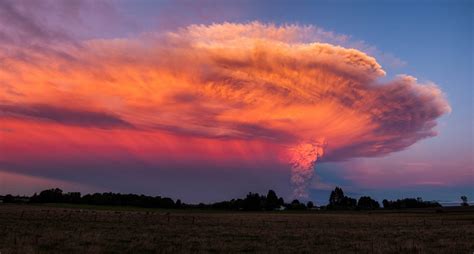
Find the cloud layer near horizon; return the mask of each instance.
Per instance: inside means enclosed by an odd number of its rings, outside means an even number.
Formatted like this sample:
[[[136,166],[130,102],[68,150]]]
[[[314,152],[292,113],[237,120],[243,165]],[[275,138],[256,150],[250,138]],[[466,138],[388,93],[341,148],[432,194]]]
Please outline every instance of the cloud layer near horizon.
[[[230,162],[243,161],[257,165],[294,164],[294,148],[303,147],[307,144],[324,143],[324,157],[319,146],[307,154],[320,154],[323,161],[338,161],[358,157],[379,156],[402,150],[422,139],[435,135],[436,119],[451,110],[435,83],[419,84],[414,76],[400,75],[388,82],[379,82],[386,73],[375,59],[358,50],[329,44],[338,38],[313,27],[292,25],[278,26],[254,22],[244,24],[228,23],[208,25],[192,25],[173,32],[144,34],[136,38],[93,40],[71,43],[67,40],[60,40],[49,47],[50,39],[39,38],[40,48],[5,44],[0,48],[1,64],[7,68],[0,68],[0,117],[5,124],[2,130],[2,150],[8,151],[0,156],[1,165],[12,167],[22,164],[24,158],[43,161],[81,160],[81,149],[111,159],[120,154],[152,164],[162,161],[220,161],[224,166]],[[301,174],[305,183],[313,174],[314,158],[304,164],[312,167]],[[53,155],[45,155],[52,150],[58,151]]]

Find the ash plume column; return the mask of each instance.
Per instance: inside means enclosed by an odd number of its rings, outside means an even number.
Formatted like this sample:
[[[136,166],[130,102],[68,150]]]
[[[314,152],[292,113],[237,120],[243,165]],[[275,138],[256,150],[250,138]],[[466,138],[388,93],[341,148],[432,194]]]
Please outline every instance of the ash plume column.
[[[314,168],[317,160],[324,155],[324,151],[327,145],[324,139],[319,140],[311,142],[303,142],[294,147],[290,149],[291,178],[291,182],[294,187],[293,196],[296,198],[308,198],[308,193],[307,191],[314,174]]]

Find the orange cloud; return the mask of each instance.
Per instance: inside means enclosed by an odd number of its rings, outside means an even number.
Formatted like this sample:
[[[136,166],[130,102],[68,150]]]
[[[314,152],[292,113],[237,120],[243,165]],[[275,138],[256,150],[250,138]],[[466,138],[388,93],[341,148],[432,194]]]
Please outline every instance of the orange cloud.
[[[255,22],[246,24],[193,25],[174,32],[144,35],[138,38],[85,41],[79,48],[64,44],[70,57],[59,57],[55,54],[36,55],[35,61],[24,61],[14,58],[6,59],[9,69],[0,69],[1,94],[0,101],[1,117],[10,121],[43,121],[59,130],[61,125],[104,129],[100,131],[88,130],[84,140],[93,143],[106,143],[115,136],[114,144],[130,151],[140,146],[136,155],[151,160],[146,151],[155,155],[166,154],[162,141],[168,140],[174,154],[210,159],[233,157],[247,144],[266,148],[241,155],[250,161],[260,156],[271,158],[267,153],[278,153],[279,160],[286,161],[292,168],[295,196],[304,196],[317,159],[331,161],[362,157],[378,156],[405,149],[421,139],[435,135],[436,119],[451,110],[436,84],[420,84],[414,77],[403,75],[383,84],[377,80],[386,73],[375,59],[358,50],[320,42],[312,27],[267,25]],[[169,137],[151,142],[145,138],[129,139],[146,135]],[[15,142],[7,142],[15,134],[8,134],[6,143],[13,146]],[[211,150],[204,149],[200,144],[210,144]],[[56,138],[49,136],[49,143]]]

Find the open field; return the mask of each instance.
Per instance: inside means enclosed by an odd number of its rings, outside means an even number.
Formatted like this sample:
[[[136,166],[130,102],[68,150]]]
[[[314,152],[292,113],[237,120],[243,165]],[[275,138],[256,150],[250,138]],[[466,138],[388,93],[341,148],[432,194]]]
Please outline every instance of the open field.
[[[474,253],[474,209],[445,209],[441,212],[434,210],[422,210],[398,212],[306,212],[302,213],[274,212],[268,213],[184,211],[163,210],[129,209],[112,210],[106,207],[99,209],[95,207],[14,205],[0,204],[0,250],[1,254],[14,253],[114,253],[118,252],[133,253],[200,253],[215,252],[220,253],[241,252],[288,253]]]

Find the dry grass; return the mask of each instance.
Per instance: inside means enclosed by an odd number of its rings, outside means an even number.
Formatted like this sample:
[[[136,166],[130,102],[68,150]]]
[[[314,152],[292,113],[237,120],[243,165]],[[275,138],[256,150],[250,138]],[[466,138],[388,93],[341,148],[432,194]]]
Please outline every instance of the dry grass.
[[[331,213],[327,212],[309,213],[229,213],[189,211],[172,211],[136,209],[131,211],[120,211],[24,205],[4,205],[0,206],[0,253],[150,253],[206,253],[210,252],[223,253],[248,252],[271,253],[474,253],[474,212],[470,210],[438,213],[433,211],[393,213],[381,212],[370,213],[366,212]]]

